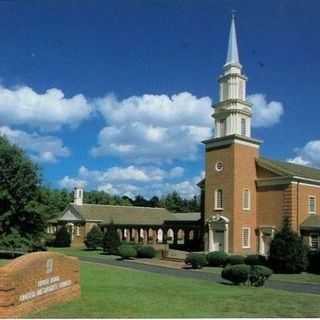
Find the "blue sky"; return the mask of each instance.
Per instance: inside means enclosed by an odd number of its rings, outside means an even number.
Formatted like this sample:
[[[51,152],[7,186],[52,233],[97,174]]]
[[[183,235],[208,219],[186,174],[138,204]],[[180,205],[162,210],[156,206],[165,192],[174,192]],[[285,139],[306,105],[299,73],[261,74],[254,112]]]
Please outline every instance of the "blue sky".
[[[190,196],[197,190],[195,183],[201,177],[204,166],[204,149],[200,141],[209,134],[212,127],[210,104],[217,101],[217,78],[225,61],[231,10],[237,10],[236,22],[240,60],[249,79],[247,93],[255,103],[253,137],[264,140],[260,153],[268,157],[293,161],[320,167],[319,106],[318,102],[320,62],[319,19],[320,1],[283,0],[279,1],[212,1],[130,0],[122,1],[23,0],[17,1],[0,1],[0,80],[0,132],[7,135],[9,139],[23,147],[42,168],[44,183],[54,187],[70,187],[79,182],[84,183],[87,189],[98,189],[116,193],[159,195],[176,189],[186,196]]]

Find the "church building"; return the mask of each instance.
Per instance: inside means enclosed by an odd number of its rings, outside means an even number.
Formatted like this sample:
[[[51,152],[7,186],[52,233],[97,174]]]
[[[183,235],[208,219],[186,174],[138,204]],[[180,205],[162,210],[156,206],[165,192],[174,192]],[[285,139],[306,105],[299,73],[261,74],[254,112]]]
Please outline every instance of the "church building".
[[[246,84],[248,79],[244,74],[239,58],[234,16],[232,17],[226,62],[218,79],[219,87],[219,100],[214,106],[215,136],[203,142],[205,146],[205,177],[198,185],[201,190],[202,207],[200,213],[192,213],[174,214],[162,208],[148,208],[83,204],[83,190],[78,188],[75,192],[75,201],[67,207],[60,218],[49,226],[49,231],[56,224],[66,224],[71,230],[73,245],[81,245],[92,225],[97,224],[106,232],[112,220],[115,224],[122,240],[131,241],[186,250],[224,251],[228,253],[246,254],[253,253],[268,255],[270,243],[276,231],[281,228],[284,218],[288,218],[292,228],[302,236],[306,244],[315,249],[320,248],[320,170],[283,161],[271,160],[260,156],[260,147],[263,142],[251,136],[252,105],[246,100]]]
[[[291,163],[266,159],[260,156],[260,147],[262,142],[252,137],[251,131],[252,106],[246,99],[246,88],[247,78],[243,73],[243,69],[239,59],[235,23],[234,17],[232,17],[229,39],[227,57],[222,73],[218,78],[219,88],[219,100],[214,106],[215,133],[213,138],[203,141],[205,148],[205,179],[199,183],[204,203],[203,212],[205,249],[209,251],[222,250],[226,252],[242,254],[257,253],[268,255],[269,246],[275,232],[281,228],[284,218],[288,218],[293,229],[302,235],[306,244],[315,249],[320,247],[320,215],[317,205],[320,201],[320,170]]]

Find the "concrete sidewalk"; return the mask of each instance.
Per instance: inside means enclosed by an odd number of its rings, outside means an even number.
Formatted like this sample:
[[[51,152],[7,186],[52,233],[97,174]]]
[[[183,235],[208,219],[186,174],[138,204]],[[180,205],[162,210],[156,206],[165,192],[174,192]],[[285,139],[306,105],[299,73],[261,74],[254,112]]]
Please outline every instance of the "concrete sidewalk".
[[[106,259],[99,258],[93,257],[78,257],[82,261],[96,263],[115,266],[128,268],[136,270],[155,273],[177,277],[182,278],[186,278],[199,280],[203,280],[212,282],[219,283],[225,282],[220,275],[212,273],[205,272],[201,272],[190,269],[180,269],[173,267],[168,267],[156,265],[146,264],[132,260],[118,260],[113,257]],[[305,293],[316,294],[320,295],[320,285],[314,284],[303,284],[280,281],[270,280],[266,283],[265,287],[268,288],[283,290],[298,293]]]

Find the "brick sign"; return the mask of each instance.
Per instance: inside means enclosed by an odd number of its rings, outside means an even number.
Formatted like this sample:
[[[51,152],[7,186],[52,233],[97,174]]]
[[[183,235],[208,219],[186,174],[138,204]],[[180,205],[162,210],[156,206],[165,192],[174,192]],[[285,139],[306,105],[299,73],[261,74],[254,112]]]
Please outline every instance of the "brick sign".
[[[78,258],[70,257],[58,253],[46,252],[35,252],[18,258],[0,268],[0,317],[16,317],[25,315],[31,312],[43,309],[52,304],[65,302],[72,299],[80,296],[80,268]]]

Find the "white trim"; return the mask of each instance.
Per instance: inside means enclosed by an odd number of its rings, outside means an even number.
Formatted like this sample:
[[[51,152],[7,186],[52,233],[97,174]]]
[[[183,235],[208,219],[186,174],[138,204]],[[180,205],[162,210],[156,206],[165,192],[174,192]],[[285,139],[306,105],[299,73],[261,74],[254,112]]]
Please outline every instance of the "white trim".
[[[242,248],[248,249],[251,248],[251,227],[242,227],[241,238]],[[244,243],[244,231],[247,230],[248,232],[248,243],[246,246]]]
[[[252,143],[236,139],[235,138],[234,143],[235,143],[244,145],[252,147],[259,149],[260,147],[261,146],[253,143]]]
[[[314,195],[309,195],[308,198],[308,213],[311,214],[316,214],[317,209],[317,205],[316,196]],[[314,199],[314,211],[311,211],[310,208],[310,200],[313,199]]]
[[[299,185],[311,187],[320,188],[320,186],[318,185],[311,184],[305,183],[301,183],[303,182],[299,183]],[[295,182],[296,184],[298,183],[296,182]]]
[[[245,188],[242,193],[242,207],[244,211],[250,211],[251,209],[251,193],[249,188]],[[249,206],[245,207],[245,195],[247,191],[248,197],[248,205]]]
[[[298,176],[294,176],[291,178],[295,179],[299,179],[312,182],[318,182],[316,183],[320,184],[320,180],[319,180],[308,178]]]
[[[310,233],[309,236],[309,244],[310,248],[314,250],[318,250],[320,247],[320,235],[317,233]],[[317,236],[317,248],[313,248],[312,245],[312,236]]]
[[[224,208],[224,198],[223,189],[219,188],[217,189],[215,189],[214,196],[214,210],[223,210]],[[221,199],[222,207],[218,206],[218,192],[221,191]]]

